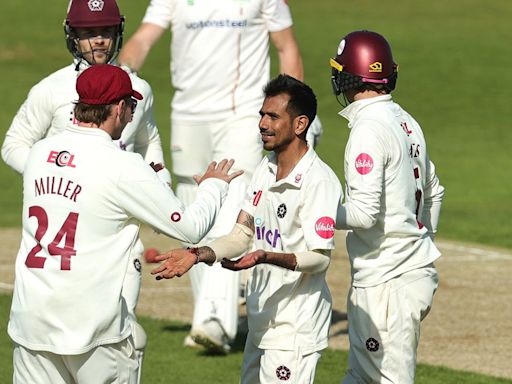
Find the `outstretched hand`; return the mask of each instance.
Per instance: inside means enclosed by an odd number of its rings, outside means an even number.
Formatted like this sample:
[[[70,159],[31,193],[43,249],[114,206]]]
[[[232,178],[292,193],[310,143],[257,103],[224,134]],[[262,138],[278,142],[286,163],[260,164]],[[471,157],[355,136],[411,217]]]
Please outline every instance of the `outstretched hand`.
[[[224,159],[218,163],[218,164],[214,161],[210,163],[206,171],[202,176],[198,175],[194,175],[193,177],[197,184],[199,184],[203,181],[209,178],[217,178],[225,181],[229,183],[235,178],[243,174],[243,170],[236,171],[230,174],[228,173],[234,164],[234,160],[232,159],[228,161],[227,159]]]
[[[236,260],[232,260],[224,259],[221,262],[222,267],[230,270],[237,271],[241,270],[248,269],[258,264],[265,262],[266,258],[266,252],[262,250],[255,250],[257,251],[251,252]]]
[[[165,261],[150,272],[152,275],[156,275],[156,280],[167,279],[175,277],[180,277],[186,273],[196,262],[197,256],[188,249],[176,249],[155,257],[155,262]]]

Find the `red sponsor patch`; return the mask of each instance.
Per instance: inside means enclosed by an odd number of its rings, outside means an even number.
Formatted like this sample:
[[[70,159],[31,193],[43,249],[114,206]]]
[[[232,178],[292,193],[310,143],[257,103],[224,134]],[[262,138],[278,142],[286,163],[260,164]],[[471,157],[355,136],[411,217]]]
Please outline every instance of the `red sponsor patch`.
[[[175,212],[171,214],[171,219],[173,222],[177,222],[181,220],[181,214],[179,212]]]
[[[317,234],[321,237],[325,239],[329,239],[333,237],[334,236],[335,228],[335,221],[330,217],[325,216],[318,219],[315,224],[315,230]]]
[[[364,153],[360,153],[357,157],[355,161],[355,167],[358,173],[362,174],[360,175],[365,175],[371,172],[374,166],[374,163],[372,157],[368,154]]]

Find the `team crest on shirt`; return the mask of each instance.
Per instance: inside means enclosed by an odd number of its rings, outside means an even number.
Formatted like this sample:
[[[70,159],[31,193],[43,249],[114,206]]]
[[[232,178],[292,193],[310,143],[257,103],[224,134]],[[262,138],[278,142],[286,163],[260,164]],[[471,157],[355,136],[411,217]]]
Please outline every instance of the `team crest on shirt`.
[[[291,370],[287,367],[283,365],[280,365],[276,370],[276,375],[278,379],[282,381],[286,381],[290,379],[291,375]]]
[[[371,352],[375,352],[379,350],[380,345],[378,341],[374,338],[371,337],[366,340],[366,346],[367,350]]]
[[[88,3],[89,10],[93,12],[98,11],[102,11],[104,6],[104,1],[102,0],[89,0]]]
[[[318,236],[325,239],[329,239],[333,237],[334,237],[335,229],[335,222],[333,218],[327,216],[323,216],[316,221],[315,226],[315,230]]]
[[[133,264],[135,269],[139,272],[141,272],[142,267],[141,264],[140,260],[137,258],[133,260]]]
[[[360,153],[357,157],[355,161],[355,167],[358,173],[362,175],[364,175],[369,174],[372,170],[374,166],[374,162],[372,158],[369,154],[365,153]]]
[[[287,212],[287,208],[285,204],[283,203],[279,205],[277,209],[277,216],[280,218],[284,218]]]

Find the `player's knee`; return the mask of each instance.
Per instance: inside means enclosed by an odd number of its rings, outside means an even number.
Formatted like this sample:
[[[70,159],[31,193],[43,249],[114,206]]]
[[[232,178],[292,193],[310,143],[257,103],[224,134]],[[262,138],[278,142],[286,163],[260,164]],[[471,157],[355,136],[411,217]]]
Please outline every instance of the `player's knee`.
[[[134,346],[136,350],[143,350],[147,344],[147,336],[144,330],[141,325],[136,322],[132,322],[132,337],[134,342]]]

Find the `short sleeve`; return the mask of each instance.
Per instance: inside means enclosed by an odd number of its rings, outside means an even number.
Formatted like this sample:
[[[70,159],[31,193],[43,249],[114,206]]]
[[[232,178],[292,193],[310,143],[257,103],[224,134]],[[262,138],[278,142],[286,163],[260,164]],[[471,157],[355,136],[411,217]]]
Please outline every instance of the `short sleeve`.
[[[318,182],[311,183],[303,192],[303,203],[299,213],[306,243],[308,250],[323,249],[334,249],[334,243],[335,223],[337,208],[338,204],[342,197],[342,189],[340,183],[336,178],[331,180],[322,180]]]
[[[289,7],[286,0],[264,0],[263,8],[263,17],[265,20],[269,32],[277,32],[285,29],[291,27],[293,23]]]

